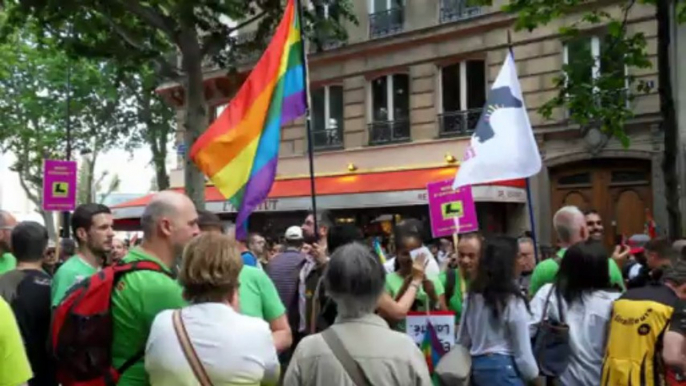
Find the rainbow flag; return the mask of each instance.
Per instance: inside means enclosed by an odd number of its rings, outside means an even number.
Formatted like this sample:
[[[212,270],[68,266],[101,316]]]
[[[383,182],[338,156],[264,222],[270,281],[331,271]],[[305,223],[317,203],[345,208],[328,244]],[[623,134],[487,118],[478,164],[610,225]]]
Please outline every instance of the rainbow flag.
[[[380,243],[378,239],[376,237],[373,242],[373,247],[375,252],[378,256],[382,264],[385,264],[387,260]]]
[[[439,361],[445,353],[443,347],[431,322],[427,320],[427,324],[425,334],[421,346],[421,350],[425,357],[429,371],[434,379],[434,370]]]
[[[301,27],[295,0],[288,0],[283,17],[269,46],[229,105],[192,146],[190,156],[199,169],[208,176],[217,188],[238,210],[236,235],[240,240],[247,234],[246,221],[255,208],[266,198],[272,186],[276,173],[280,140],[280,127],[306,113],[307,109],[305,64]]]

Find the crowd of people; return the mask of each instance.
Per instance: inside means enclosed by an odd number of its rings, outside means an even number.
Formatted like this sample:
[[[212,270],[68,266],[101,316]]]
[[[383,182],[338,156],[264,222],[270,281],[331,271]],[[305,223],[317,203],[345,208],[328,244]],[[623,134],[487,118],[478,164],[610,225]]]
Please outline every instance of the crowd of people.
[[[55,310],[74,300],[72,295],[112,267],[145,262],[161,268],[134,270],[116,278],[109,301],[111,309],[110,360],[120,386],[247,385],[435,385],[441,381],[431,373],[424,354],[406,331],[406,318],[412,311],[450,311],[455,314],[456,344],[469,352],[470,383],[475,386],[543,384],[565,385],[678,385],[686,365],[686,262],[684,242],[636,235],[610,252],[605,248],[603,222],[597,212],[583,213],[574,206],[562,207],[552,220],[560,248],[555,256],[537,263],[537,246],[532,238],[473,233],[460,235],[457,245],[446,239],[425,246],[424,224],[411,218],[396,223],[387,260],[375,253],[358,227],[317,222],[312,213],[301,224],[289,227],[277,245],[256,232],[239,242],[215,213],[197,209],[186,196],[168,190],[155,195],[142,215],[140,244],[116,240],[110,208],[97,204],[80,205],[70,218],[74,241],[66,239],[55,245],[42,225],[28,221],[18,223],[8,212],[0,211],[0,385],[58,386],[62,366],[51,331]],[[552,329],[566,337],[561,344],[563,355],[545,357],[540,343]]]

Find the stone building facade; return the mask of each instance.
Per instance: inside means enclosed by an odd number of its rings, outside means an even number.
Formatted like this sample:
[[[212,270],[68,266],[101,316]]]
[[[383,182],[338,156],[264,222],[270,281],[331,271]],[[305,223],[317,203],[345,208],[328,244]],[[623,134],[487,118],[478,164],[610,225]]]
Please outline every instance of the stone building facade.
[[[653,83],[655,91],[637,96],[631,105],[636,117],[625,127],[631,138],[631,146],[626,150],[615,140],[593,131],[584,134],[567,120],[565,111],[556,111],[552,120],[545,120],[538,112],[539,108],[558,93],[554,83],[564,63],[576,54],[597,54],[602,48],[603,28],[588,29],[576,43],[562,41],[558,32],[560,26],[577,21],[581,14],[559,20],[531,32],[513,30],[513,16],[499,12],[502,0],[491,7],[465,7],[466,0],[352,0],[359,23],[347,25],[348,41],[328,43],[326,50],[308,55],[311,86],[316,176],[350,176],[381,172],[453,167],[462,155],[481,110],[490,84],[494,81],[507,51],[509,33],[523,92],[545,167],[531,182],[537,234],[543,243],[554,243],[551,215],[563,204],[574,204],[586,209],[596,208],[604,216],[609,245],[616,234],[630,234],[642,232],[647,213],[653,213],[658,224],[666,224],[662,174],[660,170],[662,135],[659,129],[659,99],[657,95],[656,54],[656,27],[653,8],[636,4],[628,16],[628,29],[645,33],[653,69],[632,71],[636,77]],[[307,138],[304,118],[282,129],[278,179],[304,178],[308,175]],[[219,114],[240,84],[240,80],[227,78],[224,71],[217,69],[206,72],[213,114]],[[528,228],[528,218],[521,197],[507,220],[506,231],[515,233]],[[183,172],[172,171],[172,186],[183,186]],[[161,94],[173,94],[174,86],[162,88]],[[326,13],[335,18],[335,8],[326,6]],[[619,14],[619,8],[609,6],[607,12]]]

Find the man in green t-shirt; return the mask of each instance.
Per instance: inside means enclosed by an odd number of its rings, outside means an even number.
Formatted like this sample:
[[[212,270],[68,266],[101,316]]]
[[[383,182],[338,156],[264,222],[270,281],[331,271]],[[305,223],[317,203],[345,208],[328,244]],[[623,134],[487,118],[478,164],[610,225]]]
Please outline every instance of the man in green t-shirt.
[[[540,288],[546,284],[553,283],[559,269],[559,262],[563,257],[566,251],[570,246],[588,239],[589,235],[584,214],[576,206],[565,206],[557,211],[553,218],[553,224],[558,237],[560,248],[556,257],[545,260],[537,265],[532,275],[530,285],[529,296],[533,297]],[[618,251],[618,255],[608,259],[609,268],[611,283],[619,287],[623,290],[625,287],[621,271],[615,262],[615,258],[621,259],[627,251]]]
[[[8,212],[0,209],[0,274],[13,270],[16,266],[16,260],[11,251],[11,233],[17,222],[14,216]]]
[[[89,203],[77,207],[71,218],[71,228],[78,245],[77,254],[71,257],[58,269],[53,278],[51,292],[51,304],[54,308],[61,302],[71,287],[99,271],[105,262],[111,250],[114,236],[113,225],[113,219],[110,209],[106,206],[101,204]]]
[[[242,314],[260,318],[269,323],[276,349],[280,352],[290,347],[292,343],[292,333],[287,319],[286,310],[272,281],[262,269],[244,265],[239,275],[239,298],[240,310]],[[214,232],[223,233],[221,221],[217,215],[205,210],[199,210],[199,227],[202,232]]]
[[[463,306],[463,299],[467,292],[467,286],[469,282],[469,278],[475,275],[481,253],[482,243],[483,238],[480,233],[475,232],[462,235],[460,235],[457,251],[457,262],[458,268],[448,268],[448,270],[440,274],[439,278],[444,288],[445,292],[446,303],[449,310],[455,312],[456,324],[459,323]]]
[[[151,326],[157,314],[164,310],[181,308],[187,304],[182,295],[183,290],[176,280],[171,277],[186,244],[199,233],[198,224],[198,216],[193,203],[187,196],[173,191],[164,191],[155,195],[145,209],[141,219],[141,225],[143,232],[143,240],[139,248],[134,248],[123,258],[123,262],[150,261],[160,264],[166,272],[142,271],[133,272],[126,275],[119,281],[112,295],[112,313],[114,322],[112,355],[114,367],[119,368],[129,359],[137,358],[136,362],[122,374],[117,386],[148,386],[149,380],[144,365],[144,352]]]

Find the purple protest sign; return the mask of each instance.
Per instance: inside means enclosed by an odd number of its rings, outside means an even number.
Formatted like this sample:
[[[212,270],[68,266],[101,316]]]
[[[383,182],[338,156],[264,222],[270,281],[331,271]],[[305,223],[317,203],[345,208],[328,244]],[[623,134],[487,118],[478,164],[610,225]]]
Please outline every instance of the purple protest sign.
[[[44,160],[43,177],[43,200],[42,204],[43,210],[50,211],[71,211],[75,209],[76,203],[77,163],[74,161],[48,160]]]
[[[432,233],[435,238],[450,236],[456,233],[466,233],[478,230],[478,221],[474,202],[472,194],[471,186],[466,186],[462,187],[457,190],[452,189],[453,179],[427,184],[427,195],[428,199]]]

